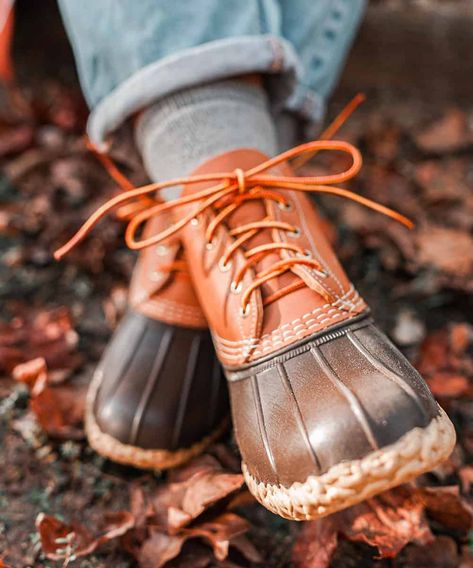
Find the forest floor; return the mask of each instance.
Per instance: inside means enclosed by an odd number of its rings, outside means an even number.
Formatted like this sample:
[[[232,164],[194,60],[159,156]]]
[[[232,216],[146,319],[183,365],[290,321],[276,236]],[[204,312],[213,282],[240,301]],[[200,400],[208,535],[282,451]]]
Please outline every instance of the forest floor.
[[[135,256],[123,245],[123,225],[115,219],[104,220],[90,238],[58,264],[51,255],[93,210],[118,190],[101,165],[84,147],[83,134],[87,112],[77,87],[46,78],[33,87],[3,93],[0,118],[0,567],[22,568],[28,566],[139,567],[180,566],[341,568],[362,567],[464,568],[473,566],[473,511],[471,507],[473,437],[473,114],[452,105],[431,108],[422,101],[393,103],[389,94],[368,101],[344,126],[337,137],[356,143],[364,154],[364,168],[349,188],[404,213],[417,223],[413,232],[353,203],[327,197],[318,201],[325,215],[325,229],[349,275],[371,307],[376,320],[426,378],[432,390],[457,427],[458,444],[449,461],[415,482],[318,522],[291,523],[274,516],[254,502],[242,483],[236,446],[231,434],[183,470],[168,474],[153,474],[119,466],[99,457],[86,444],[82,424],[85,391],[94,368],[126,304],[126,292]],[[124,145],[116,151],[117,164],[138,184],[144,181],[138,162]],[[343,168],[341,158],[319,157],[305,168],[311,171]]]

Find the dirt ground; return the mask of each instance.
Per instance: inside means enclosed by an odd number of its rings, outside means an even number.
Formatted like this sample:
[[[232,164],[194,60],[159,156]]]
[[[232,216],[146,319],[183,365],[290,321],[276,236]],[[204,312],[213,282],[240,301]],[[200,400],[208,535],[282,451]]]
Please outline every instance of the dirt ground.
[[[257,506],[242,485],[237,450],[231,433],[194,464],[170,475],[153,474],[119,466],[97,456],[85,443],[82,425],[84,394],[92,371],[126,305],[126,290],[135,257],[123,244],[123,225],[115,219],[104,220],[91,237],[59,264],[51,254],[98,205],[118,190],[99,162],[84,148],[83,135],[87,111],[76,82],[62,30],[54,31],[46,42],[40,29],[39,40],[64,54],[48,65],[23,38],[19,45],[20,88],[1,92],[0,133],[0,565],[13,568],[57,566],[104,567],[215,566],[226,567],[245,566],[321,568],[376,567],[473,567],[473,511],[471,506],[473,426],[473,113],[452,103],[432,106],[425,100],[397,100],[394,92],[378,90],[344,125],[338,136],[357,144],[364,154],[364,169],[349,188],[404,213],[417,223],[413,232],[355,204],[327,196],[317,201],[325,215],[325,228],[351,278],[372,309],[375,319],[421,372],[457,428],[458,445],[449,461],[418,481],[332,517],[312,523],[290,523]],[[145,180],[138,161],[125,141],[116,148],[116,162],[138,184]],[[341,158],[320,157],[306,166],[306,171],[343,168]],[[353,93],[340,93],[328,114],[333,116]],[[24,37],[33,22],[23,21]]]

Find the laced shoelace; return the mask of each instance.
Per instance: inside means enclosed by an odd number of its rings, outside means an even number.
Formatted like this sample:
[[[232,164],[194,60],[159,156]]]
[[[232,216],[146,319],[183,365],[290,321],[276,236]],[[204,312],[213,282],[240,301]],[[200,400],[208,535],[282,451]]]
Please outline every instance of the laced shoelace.
[[[411,229],[414,223],[400,213],[337,185],[355,177],[362,165],[362,157],[357,148],[345,141],[327,140],[339,127],[363,99],[359,95],[349,104],[322,135],[320,139],[297,146],[246,171],[238,168],[231,172],[203,174],[180,178],[135,188],[116,167],[107,163],[108,159],[98,154],[112,176],[123,189],[123,193],[112,198],[96,210],[69,241],[55,252],[54,256],[58,260],[79,244],[103,217],[113,210],[120,208],[120,217],[128,220],[125,236],[125,241],[129,248],[137,250],[160,243],[177,233],[188,224],[198,224],[201,216],[208,212],[213,215],[205,230],[206,249],[211,251],[215,245],[215,236],[218,230],[238,208],[249,201],[274,202],[283,210],[291,208],[291,203],[279,190],[284,189],[309,193],[323,193],[344,197],[385,215]],[[322,276],[327,276],[321,264],[310,256],[301,246],[284,241],[276,241],[259,245],[247,250],[243,246],[262,231],[275,230],[283,231],[290,236],[298,236],[300,232],[294,225],[276,219],[269,214],[262,218],[228,230],[233,242],[220,257],[218,264],[222,272],[230,270],[235,252],[241,251],[246,260],[235,273],[229,289],[235,293],[243,292],[241,298],[241,316],[248,316],[251,294],[265,283],[300,266],[309,267]],[[336,174],[316,176],[269,175],[267,171],[291,160],[299,167],[319,151],[340,151],[351,157],[353,163],[345,170]],[[197,207],[164,230],[148,238],[136,238],[137,231],[152,217],[195,203]],[[168,187],[212,183],[216,184],[203,190],[166,202],[159,201],[155,194]],[[277,252],[281,257],[269,267],[256,273],[252,283],[242,292],[242,284],[245,274],[266,256]],[[264,298],[265,306],[300,287],[307,285],[301,280],[277,291]],[[319,281],[314,281],[315,289],[329,304],[336,299]]]
[[[109,156],[97,150],[87,137],[84,140],[87,148],[101,163],[107,172],[123,192],[129,191],[135,188],[130,179],[124,174],[119,169]],[[120,221],[129,221],[136,213],[145,209],[151,204],[154,205],[156,201],[150,199],[146,196],[141,196],[137,201],[117,207],[116,216]],[[159,273],[174,273],[174,276],[189,279],[190,277],[188,270],[186,261],[183,259],[177,259],[167,263],[161,263],[159,266]]]

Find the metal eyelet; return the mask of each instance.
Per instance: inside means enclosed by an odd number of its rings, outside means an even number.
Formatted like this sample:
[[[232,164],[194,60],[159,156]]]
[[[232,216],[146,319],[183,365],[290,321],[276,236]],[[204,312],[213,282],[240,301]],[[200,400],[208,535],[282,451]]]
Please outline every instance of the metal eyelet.
[[[242,288],[242,282],[240,281],[237,286],[233,280],[230,285],[230,291],[235,294],[239,294],[241,292]]]
[[[190,220],[190,225],[195,227],[199,225],[200,223],[199,219],[195,217]]]
[[[207,251],[210,251],[214,250],[215,246],[216,246],[215,241],[212,240],[212,241],[206,243],[205,247]]]
[[[153,271],[150,275],[150,279],[151,281],[156,282],[162,279],[163,275],[163,273],[159,271]]]
[[[292,203],[290,202],[284,203],[282,202],[278,202],[278,206],[281,211],[283,211],[287,212],[292,211],[293,207]]]
[[[300,237],[301,233],[301,232],[300,228],[296,227],[293,231],[288,231],[288,236],[292,238],[296,238]]]
[[[232,261],[231,260],[224,264],[223,259],[224,258],[221,258],[218,263],[219,270],[222,272],[227,272],[231,269],[232,263]]]
[[[240,316],[244,318],[245,318],[250,314],[251,308],[250,303],[246,304],[245,308],[240,307]]]
[[[303,253],[297,252],[296,255],[297,257],[302,258],[311,258],[312,256],[312,254],[310,250],[306,249]]]
[[[158,256],[164,256],[168,254],[169,252],[169,247],[166,245],[161,244],[156,247],[155,252]]]

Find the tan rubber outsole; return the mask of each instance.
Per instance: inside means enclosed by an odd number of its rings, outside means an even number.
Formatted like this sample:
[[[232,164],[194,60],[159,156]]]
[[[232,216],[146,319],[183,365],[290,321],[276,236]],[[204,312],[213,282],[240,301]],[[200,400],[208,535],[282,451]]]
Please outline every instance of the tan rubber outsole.
[[[202,453],[206,448],[226,431],[229,425],[229,419],[224,420],[221,425],[208,435],[191,446],[173,451],[161,449],[147,449],[123,443],[101,430],[94,417],[93,408],[95,398],[101,379],[101,373],[96,373],[89,387],[86,404],[85,415],[85,430],[89,444],[98,454],[120,464],[129,465],[142,469],[157,470],[167,469],[179,466]]]
[[[377,494],[406,482],[432,469],[447,458],[454,448],[456,437],[454,427],[444,411],[440,409],[439,416],[431,421],[427,427],[413,429],[393,444],[371,453],[362,459],[345,462],[333,466],[325,473],[319,476],[309,476],[305,482],[295,482],[289,487],[265,483],[257,480],[250,474],[246,465],[242,463],[244,477],[250,491],[261,504],[274,513],[291,520],[312,520],[328,515],[356,504]]]

